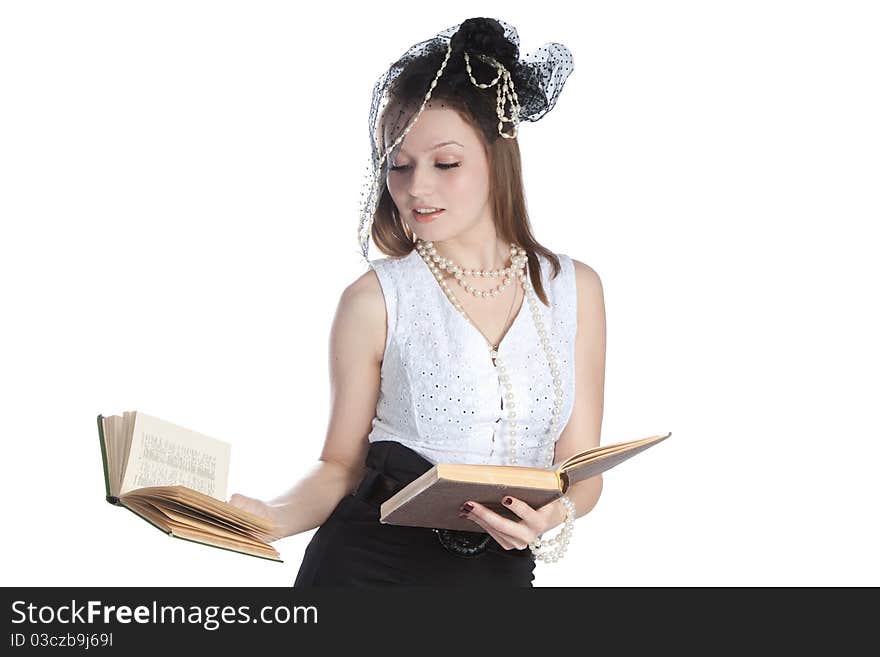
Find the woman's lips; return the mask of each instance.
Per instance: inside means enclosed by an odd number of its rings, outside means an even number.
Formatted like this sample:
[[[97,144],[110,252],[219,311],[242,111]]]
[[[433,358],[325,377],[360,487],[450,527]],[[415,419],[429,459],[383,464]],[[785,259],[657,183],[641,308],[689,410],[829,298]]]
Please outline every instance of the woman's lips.
[[[413,210],[413,214],[416,220],[420,223],[426,223],[430,222],[434,220],[442,214],[446,210],[440,210],[436,212],[429,214],[425,214],[419,213]]]

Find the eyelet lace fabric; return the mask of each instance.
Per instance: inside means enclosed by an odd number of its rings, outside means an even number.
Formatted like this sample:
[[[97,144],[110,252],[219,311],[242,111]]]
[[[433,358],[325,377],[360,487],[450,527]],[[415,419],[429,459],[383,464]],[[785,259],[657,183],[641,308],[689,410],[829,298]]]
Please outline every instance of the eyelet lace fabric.
[[[431,462],[507,465],[508,444],[504,390],[484,336],[454,307],[416,250],[403,258],[387,257],[369,260],[383,288],[388,323],[385,352],[381,368],[381,389],[368,441],[394,440],[412,449]],[[570,419],[574,398],[574,355],[577,320],[576,284],[573,262],[568,255],[558,253],[562,271],[552,280],[550,261],[538,254],[550,308],[539,302],[539,308],[557,361],[564,394],[558,427],[552,434],[547,434],[553,406],[553,382],[528,304],[524,301],[498,349],[507,369],[516,404],[517,428],[517,466],[550,467],[554,445]]]

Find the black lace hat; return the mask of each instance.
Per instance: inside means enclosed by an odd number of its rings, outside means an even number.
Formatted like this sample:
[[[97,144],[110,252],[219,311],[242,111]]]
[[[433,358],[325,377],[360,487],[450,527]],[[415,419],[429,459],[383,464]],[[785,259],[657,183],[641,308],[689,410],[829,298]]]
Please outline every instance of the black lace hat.
[[[572,54],[566,46],[553,42],[546,43],[532,53],[520,55],[518,34],[513,26],[500,19],[471,18],[411,47],[379,78],[374,87],[369,117],[371,156],[365,176],[366,182],[362,198],[358,238],[363,258],[368,261],[369,245],[373,218],[381,191],[380,182],[387,173],[386,156],[403,140],[424,109],[436,87],[463,100],[477,119],[489,143],[499,138],[516,138],[519,124],[524,121],[536,122],[553,108],[573,67]],[[424,100],[415,108],[409,99],[422,97],[424,92]],[[489,91],[494,85],[496,93]]]

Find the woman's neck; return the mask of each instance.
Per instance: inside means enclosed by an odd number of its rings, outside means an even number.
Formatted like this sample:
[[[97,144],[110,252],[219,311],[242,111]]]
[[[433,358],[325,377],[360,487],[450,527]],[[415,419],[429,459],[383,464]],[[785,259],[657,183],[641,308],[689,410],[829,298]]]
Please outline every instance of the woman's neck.
[[[475,240],[459,238],[433,243],[438,255],[448,258],[463,269],[478,270],[485,270],[502,269],[510,265],[510,244],[494,236],[490,239]]]

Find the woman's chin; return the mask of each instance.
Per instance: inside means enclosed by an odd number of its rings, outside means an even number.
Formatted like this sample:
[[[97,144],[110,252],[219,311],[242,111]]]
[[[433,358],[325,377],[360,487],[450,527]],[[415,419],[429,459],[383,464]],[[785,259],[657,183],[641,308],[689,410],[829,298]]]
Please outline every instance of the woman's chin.
[[[456,231],[447,226],[435,225],[439,222],[434,222],[430,224],[410,224],[410,229],[416,238],[426,241],[434,241],[441,242],[454,237]]]

